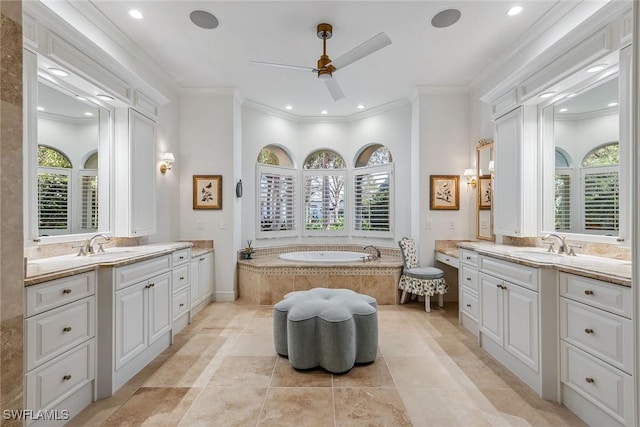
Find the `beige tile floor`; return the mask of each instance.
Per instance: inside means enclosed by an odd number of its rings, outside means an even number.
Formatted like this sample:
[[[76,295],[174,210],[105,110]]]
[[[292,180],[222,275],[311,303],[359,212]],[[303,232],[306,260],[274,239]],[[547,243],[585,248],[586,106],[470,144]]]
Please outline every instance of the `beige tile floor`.
[[[355,367],[346,374],[333,375],[321,369],[297,371],[290,367],[288,360],[275,354],[272,339],[272,307],[214,302],[197,314],[192,323],[176,336],[174,344],[110,398],[96,401],[71,421],[70,426],[388,426],[569,426],[584,425],[575,415],[561,405],[540,399],[533,392],[477,346],[475,338],[457,324],[457,304],[446,304],[444,309],[425,313],[421,302],[397,306],[379,306],[379,352],[375,363]]]

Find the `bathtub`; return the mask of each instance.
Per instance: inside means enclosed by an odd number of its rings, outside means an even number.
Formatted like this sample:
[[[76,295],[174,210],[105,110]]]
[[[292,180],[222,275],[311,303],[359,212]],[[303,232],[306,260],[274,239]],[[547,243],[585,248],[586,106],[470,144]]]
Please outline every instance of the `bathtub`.
[[[362,261],[367,257],[367,254],[360,252],[338,251],[302,251],[300,252],[288,252],[280,254],[278,258],[289,261],[295,261],[319,263],[344,263]]]

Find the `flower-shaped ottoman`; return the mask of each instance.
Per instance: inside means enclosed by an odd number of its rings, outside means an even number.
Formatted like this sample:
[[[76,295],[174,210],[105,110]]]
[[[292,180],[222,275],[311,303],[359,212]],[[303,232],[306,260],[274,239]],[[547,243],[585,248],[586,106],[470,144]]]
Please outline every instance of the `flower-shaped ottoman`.
[[[289,293],[274,306],[274,339],[275,349],[278,354],[288,357],[292,366],[297,369],[307,369],[319,366],[333,373],[341,373],[349,370],[357,363],[366,363],[375,361],[377,350],[378,333],[377,318],[377,303],[374,298],[346,289],[315,288],[308,291],[298,291]]]

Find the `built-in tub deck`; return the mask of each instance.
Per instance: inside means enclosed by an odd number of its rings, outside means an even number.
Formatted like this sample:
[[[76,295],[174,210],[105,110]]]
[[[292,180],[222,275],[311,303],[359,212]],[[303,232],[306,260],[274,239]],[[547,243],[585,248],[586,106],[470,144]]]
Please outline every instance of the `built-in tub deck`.
[[[374,297],[379,305],[397,304],[399,300],[397,288],[403,265],[399,250],[391,248],[379,248],[382,256],[378,259],[370,261],[341,262],[334,264],[284,260],[279,257],[280,253],[306,251],[347,251],[367,253],[362,250],[363,246],[353,245],[326,246],[320,245],[311,246],[288,246],[256,249],[251,260],[238,259],[238,291],[240,301],[260,305],[272,305],[280,301],[290,291],[307,290],[317,287],[348,289]]]

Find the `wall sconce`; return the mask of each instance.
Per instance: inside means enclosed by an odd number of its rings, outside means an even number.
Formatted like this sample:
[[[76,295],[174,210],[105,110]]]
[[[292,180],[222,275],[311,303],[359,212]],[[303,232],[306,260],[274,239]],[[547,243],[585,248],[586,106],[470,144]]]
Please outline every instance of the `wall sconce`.
[[[166,152],[162,160],[162,162],[160,166],[160,172],[164,175],[167,171],[172,169],[172,165],[175,161],[175,158],[172,152]]]
[[[474,169],[469,168],[465,169],[463,175],[466,179],[466,181],[467,185],[473,187],[471,188],[476,188],[477,184],[477,180]]]

